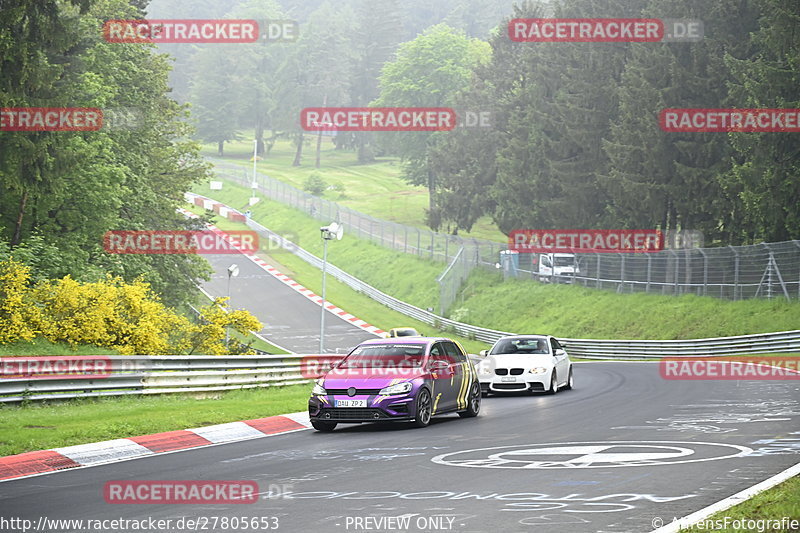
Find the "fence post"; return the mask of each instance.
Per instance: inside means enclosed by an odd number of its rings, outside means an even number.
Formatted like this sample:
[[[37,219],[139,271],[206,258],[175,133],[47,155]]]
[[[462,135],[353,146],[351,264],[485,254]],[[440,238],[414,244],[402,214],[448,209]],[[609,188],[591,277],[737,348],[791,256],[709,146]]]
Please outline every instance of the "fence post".
[[[434,232],[430,232],[431,236],[430,258],[433,259],[434,255],[434,240],[435,236]]]
[[[702,248],[698,248],[703,257],[703,296],[707,295],[708,283],[708,259],[707,255]]]
[[[595,253],[595,254],[597,265],[597,266],[596,288],[601,288],[600,276],[601,260],[601,256],[599,253]]]
[[[646,293],[650,292],[651,277],[652,265],[652,258],[651,254],[648,252],[646,253],[647,257],[647,274]]]
[[[798,298],[800,301],[800,268],[798,268]],[[793,240],[792,242],[800,249],[800,240]]]
[[[734,255],[734,276],[733,299],[735,301],[737,301],[737,294],[739,290],[739,284],[740,262],[740,257],[738,252],[734,246],[728,246],[732,251]]]

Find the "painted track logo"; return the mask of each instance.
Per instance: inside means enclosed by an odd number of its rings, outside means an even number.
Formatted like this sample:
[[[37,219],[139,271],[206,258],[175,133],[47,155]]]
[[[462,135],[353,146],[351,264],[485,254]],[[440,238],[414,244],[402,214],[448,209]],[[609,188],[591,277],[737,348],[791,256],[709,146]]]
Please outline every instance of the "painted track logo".
[[[577,442],[530,444],[484,448],[447,453],[432,458],[432,462],[443,465],[476,468],[557,469],[608,468],[670,465],[733,458],[748,455],[753,449],[743,446],[717,443],[670,441],[599,441],[595,442]]]

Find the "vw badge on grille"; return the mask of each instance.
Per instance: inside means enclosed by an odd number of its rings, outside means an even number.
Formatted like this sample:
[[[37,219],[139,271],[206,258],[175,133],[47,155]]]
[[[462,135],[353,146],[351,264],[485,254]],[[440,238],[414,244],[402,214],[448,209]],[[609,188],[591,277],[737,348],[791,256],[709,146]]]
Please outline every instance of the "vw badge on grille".
[[[351,397],[355,396],[356,394],[356,389],[355,387],[351,387],[347,389],[347,395]]]

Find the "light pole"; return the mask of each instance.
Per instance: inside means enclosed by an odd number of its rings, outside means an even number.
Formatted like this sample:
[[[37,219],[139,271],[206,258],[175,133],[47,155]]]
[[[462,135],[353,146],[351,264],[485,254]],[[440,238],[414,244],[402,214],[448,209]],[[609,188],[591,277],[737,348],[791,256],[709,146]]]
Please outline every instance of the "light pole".
[[[321,235],[323,242],[323,257],[322,280],[322,294],[321,313],[320,330],[319,351],[320,355],[324,353],[324,336],[326,289],[327,242],[334,239],[341,240],[343,233],[343,226],[333,221],[329,226],[320,227]]]
[[[252,181],[251,185],[252,191],[251,197],[249,201],[249,205],[251,206],[255,205],[258,201],[256,194],[258,186],[256,177],[257,165],[257,155],[258,139],[254,139],[253,165],[253,174]]]
[[[227,302],[230,307],[230,288],[231,278],[238,276],[239,272],[239,267],[235,264],[231,264],[227,269],[228,274],[227,293],[228,300]],[[225,344],[227,348],[229,338],[229,326],[227,324],[226,326]]]

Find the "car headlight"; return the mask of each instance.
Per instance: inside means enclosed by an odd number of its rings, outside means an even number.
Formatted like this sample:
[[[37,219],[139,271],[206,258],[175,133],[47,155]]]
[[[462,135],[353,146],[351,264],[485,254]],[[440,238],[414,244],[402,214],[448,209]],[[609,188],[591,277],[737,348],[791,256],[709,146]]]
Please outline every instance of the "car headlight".
[[[412,388],[412,382],[404,382],[398,384],[392,385],[385,387],[380,390],[379,395],[396,395],[408,393]]]
[[[543,367],[536,367],[529,370],[529,373],[536,374],[545,374],[548,370],[547,368]]]
[[[320,377],[320,379],[316,380],[314,386],[312,390],[312,395],[323,396],[327,395],[327,392],[323,386],[323,381]]]

